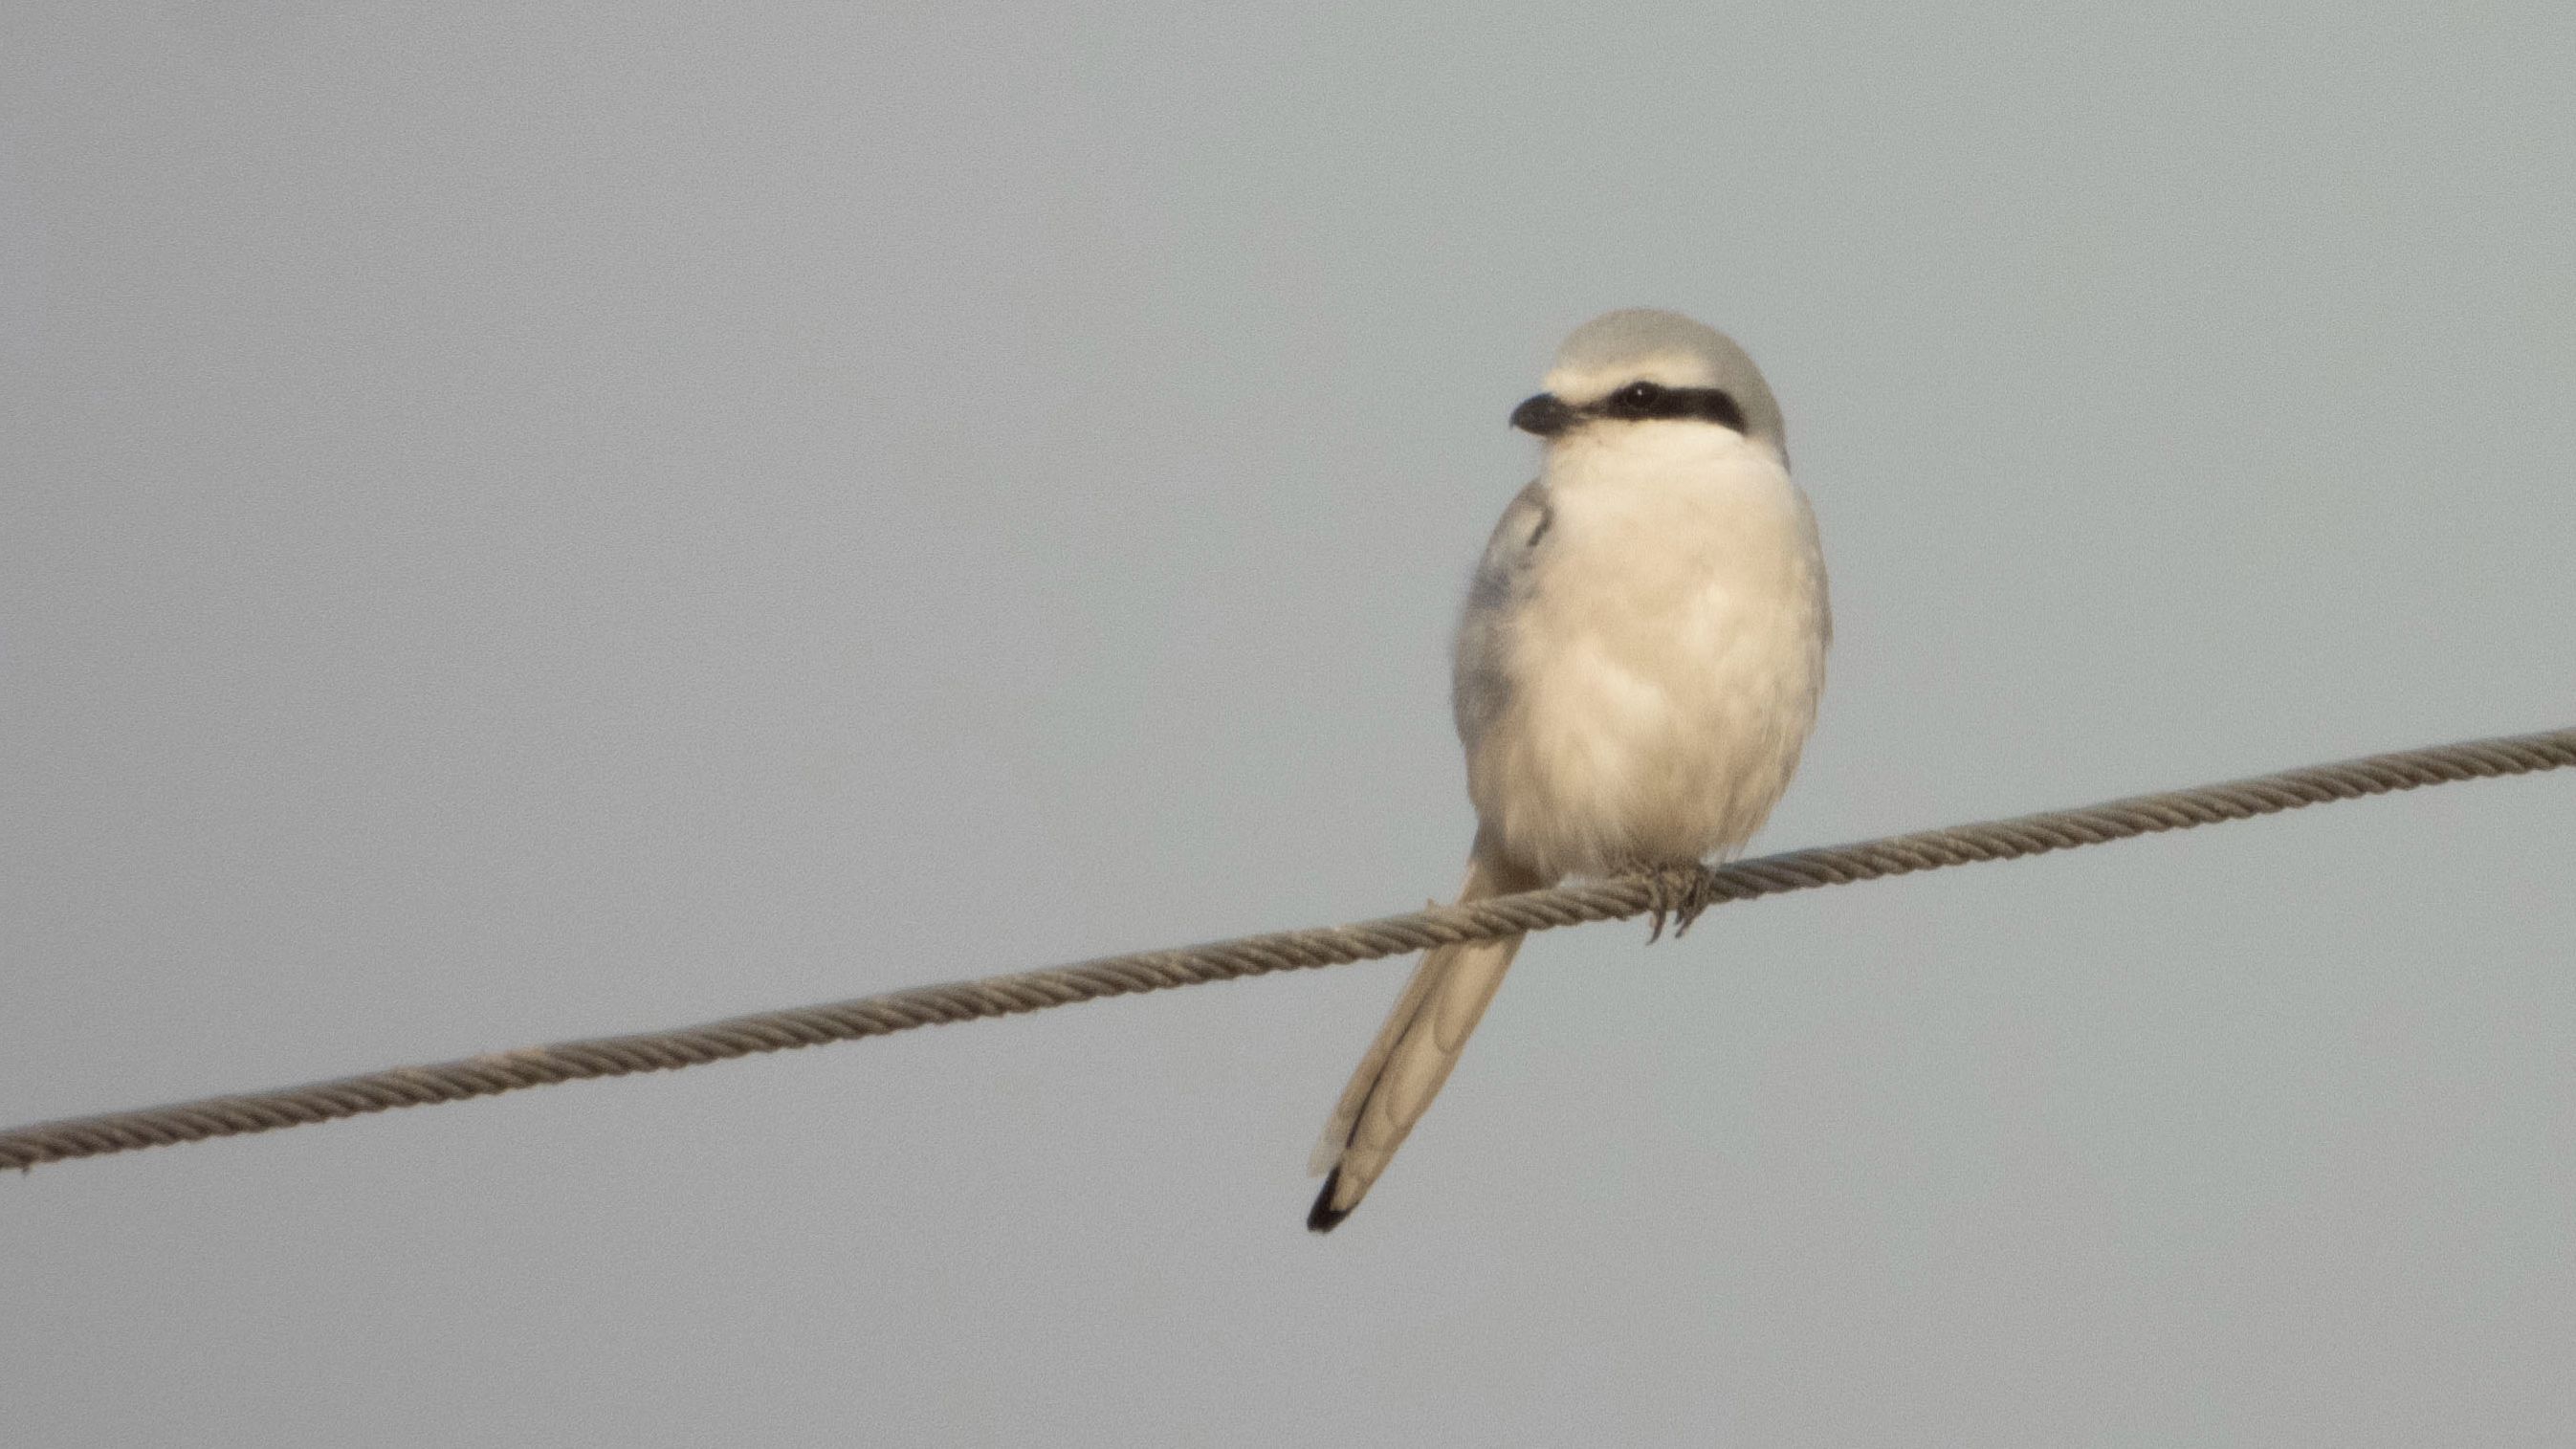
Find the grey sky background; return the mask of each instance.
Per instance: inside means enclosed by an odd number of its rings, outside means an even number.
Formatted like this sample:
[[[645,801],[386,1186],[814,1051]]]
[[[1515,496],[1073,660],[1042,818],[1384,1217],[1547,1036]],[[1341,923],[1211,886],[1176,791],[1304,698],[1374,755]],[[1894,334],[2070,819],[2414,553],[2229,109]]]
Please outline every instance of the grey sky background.
[[[1471,825],[1446,706],[1446,639],[1469,562],[1533,455],[1502,423],[1567,327],[1610,305],[1676,306],[1735,332],[1770,373],[1824,528],[1841,630],[1821,730],[1761,849],[1844,840],[2576,718],[2576,13],[2563,6],[1634,8],[167,5],[17,3],[0,24],[0,1121],[9,1124],[1411,907],[1455,887]],[[1676,947],[1617,926],[1536,939],[1441,1103],[1362,1213],[1328,1241],[1302,1231],[1310,1140],[1407,967],[1389,961],[40,1171],[0,1182],[0,1439],[14,1445],[2541,1443],[2576,1421],[2576,778],[2546,776],[1721,911]]]

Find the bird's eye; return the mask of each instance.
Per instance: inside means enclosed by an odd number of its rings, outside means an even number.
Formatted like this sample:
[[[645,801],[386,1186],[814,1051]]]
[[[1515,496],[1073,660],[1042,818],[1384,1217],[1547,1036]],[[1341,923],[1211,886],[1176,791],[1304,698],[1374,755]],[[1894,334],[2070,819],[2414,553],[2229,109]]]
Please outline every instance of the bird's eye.
[[[1656,384],[1645,381],[1636,381],[1622,388],[1611,399],[1620,412],[1635,416],[1650,415],[1656,411],[1665,398],[1665,390]]]

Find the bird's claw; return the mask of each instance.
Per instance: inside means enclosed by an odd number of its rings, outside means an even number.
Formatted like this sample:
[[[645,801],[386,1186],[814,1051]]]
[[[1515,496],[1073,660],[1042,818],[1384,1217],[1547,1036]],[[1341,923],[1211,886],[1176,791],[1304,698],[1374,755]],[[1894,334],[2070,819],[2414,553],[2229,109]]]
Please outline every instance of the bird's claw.
[[[1678,940],[1716,899],[1711,893],[1708,873],[1700,867],[1677,867],[1654,873],[1649,944],[1653,944],[1663,936],[1668,916],[1672,922],[1672,936]]]

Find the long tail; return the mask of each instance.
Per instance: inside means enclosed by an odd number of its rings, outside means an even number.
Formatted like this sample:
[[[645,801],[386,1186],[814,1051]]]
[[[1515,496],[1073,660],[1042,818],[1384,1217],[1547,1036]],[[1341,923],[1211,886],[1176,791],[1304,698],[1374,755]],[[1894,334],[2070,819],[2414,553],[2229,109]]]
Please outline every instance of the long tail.
[[[1522,940],[1517,936],[1440,947],[1428,950],[1343,1094],[1310,1161],[1310,1171],[1327,1177],[1306,1221],[1311,1231],[1328,1232],[1356,1207],[1436,1096],[1501,982]],[[1540,888],[1549,883],[1533,872],[1503,859],[1480,839],[1458,900],[1465,902]]]

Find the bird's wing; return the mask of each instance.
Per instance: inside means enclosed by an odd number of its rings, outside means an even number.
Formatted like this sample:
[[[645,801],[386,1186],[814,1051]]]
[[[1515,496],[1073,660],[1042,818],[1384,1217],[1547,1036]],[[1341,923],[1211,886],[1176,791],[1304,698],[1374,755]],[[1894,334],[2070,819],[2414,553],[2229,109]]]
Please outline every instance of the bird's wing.
[[[1453,678],[1453,706],[1458,732],[1471,753],[1488,727],[1506,711],[1512,690],[1505,627],[1515,607],[1527,594],[1533,563],[1553,521],[1544,483],[1534,480],[1516,495],[1499,520],[1474,575],[1457,637]]]

